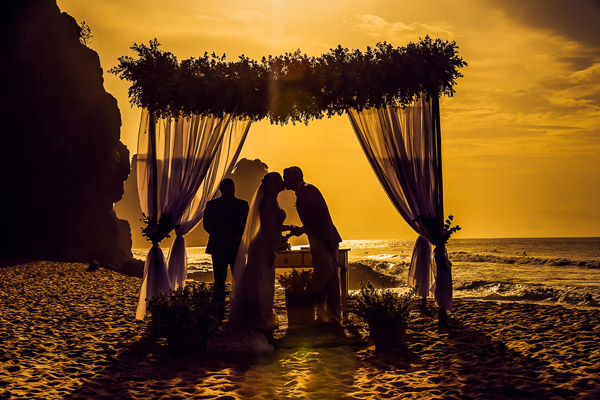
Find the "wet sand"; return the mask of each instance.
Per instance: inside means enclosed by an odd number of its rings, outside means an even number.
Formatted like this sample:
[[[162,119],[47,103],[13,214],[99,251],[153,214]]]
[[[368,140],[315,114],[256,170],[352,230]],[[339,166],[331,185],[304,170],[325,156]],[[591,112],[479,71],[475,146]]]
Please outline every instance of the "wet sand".
[[[277,347],[273,354],[261,357],[201,354],[171,355],[164,340],[155,341],[146,335],[146,322],[136,321],[134,316],[140,279],[105,270],[86,272],[87,264],[35,262],[0,268],[0,399],[17,398],[224,398],[368,399],[373,398],[600,398],[600,310],[548,305],[457,300],[448,330],[438,329],[432,302],[424,315],[415,308],[415,319],[408,328],[406,348],[378,352],[367,341],[365,327],[353,318],[347,326],[342,339],[321,329],[303,335],[287,333],[282,297],[279,291],[275,305],[283,326],[275,334]]]

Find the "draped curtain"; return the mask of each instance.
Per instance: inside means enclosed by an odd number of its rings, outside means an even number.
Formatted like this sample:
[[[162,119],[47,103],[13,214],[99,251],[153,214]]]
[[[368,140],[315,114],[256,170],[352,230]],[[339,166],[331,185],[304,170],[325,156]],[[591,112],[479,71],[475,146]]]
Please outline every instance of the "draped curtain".
[[[171,216],[173,222],[177,225],[176,236],[170,252],[168,269],[158,242],[154,242],[146,260],[142,285],[136,315],[138,319],[144,318],[146,311],[146,300],[162,291],[166,293],[170,290],[183,286],[187,271],[184,236],[192,230],[202,219],[205,205],[216,193],[220,181],[233,168],[246,137],[250,126],[250,120],[238,120],[229,115],[218,117],[193,115],[176,119],[164,119],[156,120],[153,127],[149,126],[154,119],[147,110],[143,110],[138,138],[138,156],[137,160],[138,182],[138,190],[141,208],[151,221],[159,221],[162,216]]]
[[[446,310],[452,310],[452,300],[451,263],[448,259],[444,242],[439,238],[443,226],[441,182],[439,182],[436,138],[437,130],[434,123],[432,102],[422,97],[404,108],[389,106],[378,109],[352,110],[348,111],[350,121],[368,160],[385,191],[397,210],[407,223],[419,234],[414,246],[409,275],[409,284],[416,289],[418,295],[423,296],[434,295],[437,305]],[[436,247],[432,258],[432,245]]]

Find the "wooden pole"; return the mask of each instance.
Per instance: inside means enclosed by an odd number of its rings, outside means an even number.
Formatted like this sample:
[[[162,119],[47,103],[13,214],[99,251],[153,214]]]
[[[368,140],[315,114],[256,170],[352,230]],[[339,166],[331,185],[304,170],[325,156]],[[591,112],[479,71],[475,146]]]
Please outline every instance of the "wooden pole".
[[[158,188],[157,177],[158,173],[157,162],[156,139],[156,128],[154,111],[149,109],[149,149],[150,165],[151,169],[150,174],[151,202],[149,212],[151,221],[157,223],[158,209]]]
[[[439,101],[439,97],[435,96],[432,99],[432,108],[434,127],[434,132],[436,143],[436,150],[435,155],[436,159],[437,201],[437,207],[438,221],[442,227],[445,219],[444,215],[443,188],[442,163],[441,129]]]
[[[444,216],[443,193],[442,159],[440,110],[439,105],[439,97],[435,95],[432,99],[432,110],[434,126],[434,132],[436,144],[436,149],[435,154],[436,159],[437,203],[438,225],[440,229],[443,227],[445,218]],[[448,323],[446,310],[438,306],[438,324],[442,327],[446,327]],[[439,260],[436,259],[436,267],[438,270],[437,276],[440,277],[440,269]],[[438,246],[443,246],[443,244],[439,244]]]

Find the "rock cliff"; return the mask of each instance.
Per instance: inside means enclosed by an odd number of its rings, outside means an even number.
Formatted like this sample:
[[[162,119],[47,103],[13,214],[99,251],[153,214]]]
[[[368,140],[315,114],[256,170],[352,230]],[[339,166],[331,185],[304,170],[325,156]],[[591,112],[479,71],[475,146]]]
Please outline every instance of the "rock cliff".
[[[0,41],[2,60],[0,64],[0,110],[2,118],[0,148],[0,257],[23,257],[73,261],[90,261],[95,259],[101,263],[117,265],[131,257],[131,236],[128,222],[117,218],[112,206],[122,198],[123,184],[129,173],[129,151],[120,141],[120,114],[115,98],[105,91],[99,55],[80,41],[81,29],[72,17],[60,11],[55,0],[21,0],[6,3],[3,7]]]

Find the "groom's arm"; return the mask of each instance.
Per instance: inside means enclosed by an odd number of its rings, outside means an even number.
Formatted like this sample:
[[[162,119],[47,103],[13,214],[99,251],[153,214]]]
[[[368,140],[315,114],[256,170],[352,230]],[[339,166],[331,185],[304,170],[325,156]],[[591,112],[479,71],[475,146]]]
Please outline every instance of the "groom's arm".
[[[236,233],[241,237],[243,234],[247,220],[248,213],[249,211],[249,207],[248,202],[244,200],[240,200],[239,203],[239,218],[237,222]]]
[[[204,213],[203,222],[203,226],[205,230],[209,235],[213,235],[217,233],[217,222],[215,219],[213,203],[209,201],[206,206]]]

